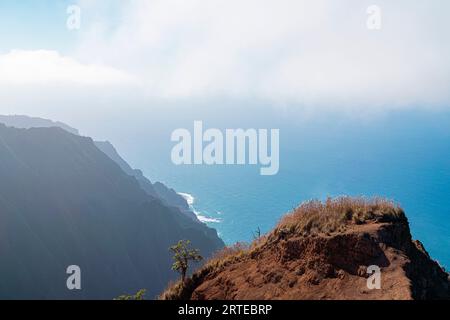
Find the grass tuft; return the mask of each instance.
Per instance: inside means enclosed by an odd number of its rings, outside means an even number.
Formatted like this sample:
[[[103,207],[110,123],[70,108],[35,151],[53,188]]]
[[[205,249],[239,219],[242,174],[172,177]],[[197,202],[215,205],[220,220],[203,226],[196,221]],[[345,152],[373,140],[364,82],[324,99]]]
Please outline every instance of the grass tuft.
[[[371,221],[382,222],[406,221],[406,217],[402,209],[392,201],[381,198],[368,198],[360,197],[356,198],[350,197],[339,197],[334,199],[329,198],[324,202],[316,200],[308,201],[302,204],[291,213],[282,218],[277,227],[276,230],[280,232],[297,233],[304,236],[320,234],[328,234],[344,232],[349,225],[358,225],[365,224]]]

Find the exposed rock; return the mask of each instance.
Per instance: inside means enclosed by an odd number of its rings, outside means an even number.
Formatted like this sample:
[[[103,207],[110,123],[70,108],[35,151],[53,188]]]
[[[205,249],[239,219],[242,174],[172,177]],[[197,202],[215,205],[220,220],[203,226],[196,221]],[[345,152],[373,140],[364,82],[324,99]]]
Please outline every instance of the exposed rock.
[[[408,221],[400,208],[384,200],[371,200],[343,198],[329,201],[325,204],[314,203],[304,205],[288,216],[271,232],[260,240],[254,243],[246,250],[238,250],[234,253],[211,260],[204,268],[195,273],[185,286],[178,284],[169,289],[162,295],[163,299],[337,299],[450,299],[450,289],[448,275],[436,262],[431,259],[420,242],[411,240]],[[377,265],[381,270],[381,289],[370,289],[367,285],[369,276],[367,267]]]

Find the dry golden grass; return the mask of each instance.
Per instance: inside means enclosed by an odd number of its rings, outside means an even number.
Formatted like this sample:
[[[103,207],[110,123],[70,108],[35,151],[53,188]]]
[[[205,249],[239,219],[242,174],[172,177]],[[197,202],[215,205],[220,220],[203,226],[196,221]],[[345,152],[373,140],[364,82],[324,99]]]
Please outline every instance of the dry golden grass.
[[[181,281],[173,282],[175,281],[170,281],[166,288],[157,298],[159,300],[181,300],[181,298],[185,289],[185,285],[182,284]]]
[[[349,197],[339,197],[334,199],[330,198],[323,202],[317,200],[313,200],[303,203],[291,213],[282,218],[276,229],[279,230],[287,230],[291,232],[296,232],[305,235],[323,233],[327,234],[337,232],[343,232],[348,225],[355,224],[363,224],[371,221],[388,222],[402,220],[406,219],[403,211],[398,205],[391,201],[381,198],[367,198],[361,197],[357,198]]]
[[[181,299],[188,299],[190,295],[197,285],[206,276],[212,272],[217,272],[225,266],[250,256],[263,248],[272,234],[293,233],[306,236],[320,234],[328,234],[344,232],[347,226],[352,225],[363,224],[372,221],[387,222],[402,221],[406,219],[404,212],[398,205],[391,201],[381,198],[367,198],[339,197],[333,199],[329,198],[324,202],[317,200],[308,201],[302,204],[292,212],[283,217],[273,232],[258,238],[252,244],[238,243],[230,247],[226,247],[219,251],[201,268],[183,284],[179,281],[169,285],[159,298],[164,300]]]
[[[231,246],[225,247],[218,251],[208,260],[206,264],[202,267],[189,278],[188,278],[184,284],[180,281],[170,283],[166,289],[159,297],[160,300],[177,300],[181,297],[188,297],[190,293],[193,289],[196,283],[212,270],[217,270],[229,263],[235,262],[236,260],[241,258],[249,252],[250,247],[247,243],[239,242]]]
[[[242,242],[239,242],[229,247],[225,247],[214,254],[212,258],[211,257],[210,262],[216,260],[223,261],[230,257],[234,257],[235,256],[240,255],[248,251],[249,247],[250,246],[246,243]]]

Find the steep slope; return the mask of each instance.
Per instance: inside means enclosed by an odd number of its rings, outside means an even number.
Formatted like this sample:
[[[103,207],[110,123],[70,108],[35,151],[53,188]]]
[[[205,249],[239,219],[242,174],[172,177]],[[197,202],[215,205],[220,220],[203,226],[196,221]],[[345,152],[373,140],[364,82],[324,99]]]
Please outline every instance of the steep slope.
[[[179,194],[173,189],[160,182],[153,183],[146,177],[144,175],[141,170],[133,169],[119,154],[113,145],[108,141],[94,141],[95,145],[110,158],[119,165],[124,172],[131,176],[135,177],[139,183],[142,189],[150,195],[163,201],[166,205],[176,207],[183,213],[195,221],[201,223],[194,212],[191,209],[185,198]],[[58,127],[74,134],[79,135],[79,131],[64,123],[41,118],[22,115],[0,115],[0,123],[3,123],[8,126],[12,127],[28,129],[31,128],[42,128]]]
[[[119,154],[111,143],[107,141],[103,142],[95,141],[95,145],[103,152],[120,166],[123,171],[129,175],[135,177],[142,189],[152,196],[158,198],[169,206],[173,206],[177,208],[192,219],[200,223],[197,217],[190,209],[186,200],[174,190],[159,182],[153,183],[143,175],[142,171],[137,169],[133,169]]]
[[[142,189],[152,196],[161,199],[165,204],[179,208],[182,212],[194,220],[200,222],[195,214],[191,210],[186,200],[174,190],[159,182],[153,183],[143,175],[142,171],[137,169],[133,169],[119,154],[111,143],[107,141],[94,141],[94,143],[98,148],[119,165],[124,172],[131,176],[135,177],[139,183]],[[68,125],[61,122],[56,122],[51,120],[35,117],[31,117],[23,115],[0,115],[0,123],[3,123],[8,126],[12,127],[28,129],[31,128],[41,128],[58,127],[74,134],[79,135],[78,130],[73,128]]]
[[[162,295],[161,299],[348,299],[450,299],[450,284],[449,275],[435,262],[429,256],[419,241],[412,241],[408,222],[402,210],[393,204],[383,200],[373,200],[341,198],[322,203],[315,201],[303,204],[296,211],[285,217],[275,229],[267,235],[256,241],[248,248],[241,245],[224,250],[197,272],[183,286],[179,283],[166,290]],[[378,266],[381,270],[381,289],[370,289],[367,284],[369,276],[368,271],[369,266]]]
[[[110,299],[124,293],[134,292],[142,288],[148,289],[148,297],[152,297],[163,289],[169,280],[177,276],[169,269],[172,263],[168,247],[181,239],[189,239],[206,257],[224,245],[214,230],[192,220],[175,208],[166,206],[163,202],[143,191],[136,179],[123,172],[118,165],[96,147],[92,139],[78,136],[56,127],[24,129],[9,128],[0,123],[0,299],[48,299],[101,298]],[[70,265],[79,265],[82,271],[82,291],[69,291],[66,287],[66,268]]]
[[[79,133],[77,129],[73,128],[68,125],[63,123],[41,118],[22,115],[0,115],[0,123],[3,123],[8,126],[19,128],[26,128],[26,129],[34,127],[59,127],[71,133],[78,135]]]

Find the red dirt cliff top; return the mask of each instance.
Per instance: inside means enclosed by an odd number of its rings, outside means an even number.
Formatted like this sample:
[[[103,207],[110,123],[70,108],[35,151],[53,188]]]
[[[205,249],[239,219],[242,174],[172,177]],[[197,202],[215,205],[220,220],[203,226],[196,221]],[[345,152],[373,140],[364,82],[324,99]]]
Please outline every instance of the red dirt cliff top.
[[[161,295],[161,299],[184,300],[188,299],[203,300],[220,299],[225,300],[314,299],[450,299],[450,285],[449,276],[439,264],[432,260],[420,242],[412,240],[407,219],[402,209],[392,202],[378,198],[367,199],[363,198],[340,197],[323,202],[317,201],[306,202],[284,217],[272,231],[256,240],[250,245],[238,244],[233,247],[226,248],[209,261],[183,284],[179,283],[172,285]],[[381,271],[381,289],[369,289],[367,283],[370,275],[367,271],[369,266],[378,266]]]

